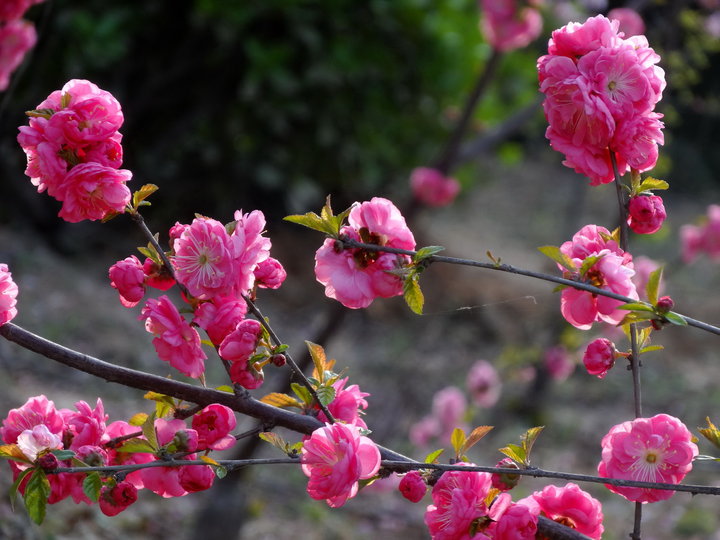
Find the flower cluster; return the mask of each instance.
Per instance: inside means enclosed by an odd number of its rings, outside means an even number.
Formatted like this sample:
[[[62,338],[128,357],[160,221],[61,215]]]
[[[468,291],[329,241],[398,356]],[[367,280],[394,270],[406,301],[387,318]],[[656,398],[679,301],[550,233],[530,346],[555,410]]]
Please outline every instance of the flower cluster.
[[[66,221],[100,220],[116,213],[122,213],[130,200],[130,192],[125,183],[132,178],[131,171],[119,168],[122,164],[122,152],[120,128],[124,120],[120,105],[112,95],[86,80],[71,80],[28,113],[30,117],[29,126],[20,126],[18,140],[27,157],[27,167],[25,173],[40,192],[45,191],[63,204],[58,215]]]
[[[152,463],[172,453],[182,453],[185,459],[194,460],[197,452],[226,449],[234,445],[235,439],[230,433],[236,426],[235,414],[225,406],[217,404],[209,405],[193,417],[190,429],[182,419],[156,419],[154,425],[158,444],[153,453],[152,443],[143,436],[139,428],[121,420],[108,424],[102,401],[98,398],[95,408],[82,401],[75,403],[75,409],[57,409],[52,401],[41,395],[30,399],[20,408],[11,410],[3,421],[0,430],[0,438],[7,445],[15,446],[24,459],[9,461],[15,478],[27,468],[38,468],[51,472],[59,466],[73,466],[72,460],[58,460],[52,452],[56,450],[72,451],[73,458],[91,466],[104,466]],[[137,490],[145,488],[164,497],[174,497],[209,488],[214,480],[214,472],[209,465],[188,465],[180,467],[161,467],[145,468],[129,473],[119,483],[109,475],[104,479],[98,502],[101,509],[106,515],[115,515],[137,500]],[[48,502],[52,504],[70,497],[77,503],[93,504],[83,486],[84,474],[70,473],[57,473],[47,475],[51,490]],[[124,440],[135,446],[136,450],[123,451]],[[29,476],[20,485],[21,492],[25,491]]]
[[[632,255],[623,251],[611,237],[609,231],[603,227],[595,225],[586,225],[573,236],[572,240],[564,243],[559,249],[575,264],[578,275],[583,267],[587,267],[586,260],[594,261],[580,277],[593,286],[637,300],[638,296],[635,286],[631,279],[634,274]],[[624,302],[573,288],[567,288],[562,291],[561,300],[561,311],[565,319],[575,327],[585,330],[590,328],[595,321],[601,321],[617,325],[624,317],[627,312],[617,308]]]
[[[45,0],[4,0],[0,5],[0,92],[5,90],[9,84],[11,75],[22,62],[27,52],[34,47],[37,40],[37,34],[33,23],[22,19],[25,13],[32,5],[41,3]]]
[[[442,172],[434,168],[422,167],[418,167],[412,171],[410,179],[410,184],[413,195],[416,199],[426,205],[430,206],[439,207],[446,206],[452,203],[460,191],[460,183],[454,178],[445,176]]]
[[[707,209],[707,213],[705,221],[702,225],[683,225],[680,229],[680,236],[682,251],[682,258],[685,263],[689,263],[696,259],[700,254],[704,253],[713,261],[720,260],[720,205],[710,205]]]
[[[657,145],[663,143],[661,115],[653,111],[665,86],[664,71],[656,65],[660,59],[641,34],[624,39],[618,31],[619,22],[599,15],[582,23],[571,23],[553,32],[548,47],[548,54],[538,59],[540,89],[545,95],[543,106],[549,125],[546,134],[553,148],[565,154],[565,165],[590,178],[593,185],[611,182],[615,178],[610,153],[615,156],[619,173],[623,174],[630,168],[643,172],[654,167],[658,156]]]
[[[505,52],[524,47],[537,38],[542,30],[542,18],[537,8],[541,4],[541,0],[480,0],[480,4],[483,14],[481,29],[486,40],[496,50]]]
[[[12,275],[6,264],[0,264],[0,325],[5,324],[13,319],[17,315],[16,300],[18,292],[18,288],[12,279]]]
[[[651,418],[639,418],[612,427],[602,440],[602,460],[598,467],[598,474],[602,477],[618,479],[679,484],[692,467],[692,461],[698,454],[698,449],[689,430],[678,418],[665,414],[659,414]],[[605,485],[608,489],[634,502],[653,502],[668,499],[673,495],[674,491],[632,487],[624,487]]]
[[[325,286],[325,294],[329,297],[337,300],[347,307],[355,309],[367,307],[377,297],[387,298],[400,295],[403,291],[403,281],[395,272],[410,263],[410,256],[356,249],[346,249],[338,248],[334,239],[328,238],[316,253],[315,275],[318,281]],[[387,199],[376,197],[369,201],[355,205],[349,213],[348,225],[341,227],[340,236],[360,242],[408,250],[415,249],[415,240],[399,210]]]

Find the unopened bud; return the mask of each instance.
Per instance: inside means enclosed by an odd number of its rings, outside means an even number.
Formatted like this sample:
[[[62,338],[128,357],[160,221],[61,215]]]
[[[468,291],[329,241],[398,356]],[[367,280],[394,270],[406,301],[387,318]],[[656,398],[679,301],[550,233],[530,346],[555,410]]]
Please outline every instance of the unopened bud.
[[[508,473],[493,473],[491,477],[492,486],[501,491],[509,491],[517,485],[520,479],[520,475]],[[519,468],[513,460],[509,458],[504,458],[497,463],[495,467],[506,468],[512,468],[517,469]]]
[[[270,361],[277,367],[283,367],[286,363],[287,362],[286,358],[284,354],[275,354],[271,356]]]
[[[674,301],[668,296],[662,296],[658,301],[656,305],[657,311],[662,314],[667,313],[673,309],[674,305]]]
[[[42,470],[47,471],[52,471],[58,468],[59,464],[56,456],[49,452],[41,456],[37,459],[37,463]]]

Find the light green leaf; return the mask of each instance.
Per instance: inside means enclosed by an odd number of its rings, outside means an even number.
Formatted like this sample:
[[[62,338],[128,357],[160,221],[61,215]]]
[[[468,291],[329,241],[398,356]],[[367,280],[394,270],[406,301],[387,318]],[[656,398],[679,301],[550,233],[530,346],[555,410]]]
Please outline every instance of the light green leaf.
[[[273,432],[263,432],[258,435],[264,441],[268,442],[280,450],[286,455],[288,451],[288,445],[284,439],[279,435]]]
[[[720,431],[711,421],[709,417],[706,417],[706,421],[709,427],[705,428],[698,428],[699,432],[705,437],[713,444],[720,449]]]
[[[648,281],[646,287],[646,293],[649,303],[655,305],[658,301],[658,294],[660,282],[662,278],[663,271],[663,267],[659,267],[649,275]]]
[[[313,375],[324,382],[324,373],[329,369],[325,352],[322,346],[306,340],[305,342],[312,359],[314,366],[314,370]]]
[[[541,432],[543,431],[545,426],[539,426],[529,429],[522,437],[522,445],[525,451],[526,455],[527,465],[530,463],[529,459],[532,448]]]
[[[142,432],[150,446],[155,452],[159,447],[156,431],[154,425],[155,417],[155,413],[151,413],[141,427]]]
[[[651,345],[640,349],[639,353],[642,354],[655,351],[663,350],[665,348],[661,345]]]
[[[13,511],[17,501],[17,495],[20,484],[24,481],[27,476],[32,473],[34,469],[29,468],[20,472],[18,476],[11,486],[9,490],[9,495],[10,499],[11,507]]]
[[[234,393],[234,391],[232,387],[228,385],[221,385],[216,387],[215,386],[215,390],[220,391],[226,393],[230,393],[230,394]]]
[[[332,236],[334,232],[332,226],[329,227],[327,222],[323,220],[320,216],[313,212],[309,212],[303,215],[294,215],[286,216],[284,220],[304,226],[309,228]]]
[[[96,502],[99,500],[101,488],[102,488],[102,480],[98,472],[94,471],[86,475],[86,476],[83,480],[82,488],[83,486],[83,492],[91,501]]]
[[[430,453],[425,457],[424,462],[425,463],[436,463],[439,457],[444,451],[444,449],[439,449]]]
[[[133,193],[132,202],[133,207],[136,209],[140,206],[142,202],[160,188],[156,185],[152,184],[145,184],[138,190]]]
[[[594,255],[588,257],[584,259],[580,269],[580,275],[583,276],[601,259],[605,256],[603,255]]]
[[[466,441],[466,437],[464,431],[459,428],[455,428],[452,433],[451,438],[451,443],[454,449],[457,457],[461,455],[461,450]]]
[[[525,465],[526,461],[527,455],[524,449],[517,445],[513,444],[509,444],[506,447],[499,449],[499,451],[514,461],[519,465]]]
[[[25,507],[31,519],[38,525],[42,523],[46,513],[46,506],[51,491],[51,487],[45,473],[40,469],[34,469],[25,489],[24,498]]]
[[[561,251],[559,247],[553,246],[542,246],[537,249],[545,255],[571,272],[577,272],[578,270],[572,260],[566,254]]]
[[[321,386],[316,389],[316,393],[320,402],[323,406],[327,406],[334,400],[336,393],[335,388],[331,386]]]
[[[645,191],[658,190],[665,190],[669,189],[669,183],[663,180],[658,179],[651,177],[646,177],[641,183],[638,189],[638,193]]]
[[[297,383],[291,383],[291,387],[293,391],[304,404],[309,406],[313,403],[314,399],[306,387]]]
[[[631,302],[619,306],[616,308],[631,311],[638,311],[654,313],[654,309],[653,307],[640,302]]]
[[[133,426],[139,427],[143,425],[147,420],[149,416],[148,414],[144,413],[138,413],[131,417],[128,423]]]
[[[493,426],[484,425],[475,428],[469,435],[464,443],[460,453],[464,454],[468,451],[478,442],[490,432],[493,428]]]
[[[133,438],[123,442],[122,446],[120,446],[116,451],[127,453],[149,453],[154,454],[156,450],[156,447],[153,447],[147,440],[138,438]]]
[[[282,408],[291,407],[302,408],[302,403],[293,397],[286,394],[274,392],[267,395],[260,399],[260,401],[267,404],[275,407]]]
[[[63,461],[68,459],[72,459],[75,455],[75,452],[71,450],[53,450],[49,451],[55,456],[58,461]]]
[[[403,296],[409,308],[415,313],[422,316],[424,301],[424,296],[419,285],[419,280],[417,274],[412,273],[403,281]]]
[[[445,248],[441,246],[427,246],[417,250],[413,260],[416,264],[444,250]]]
[[[667,313],[663,314],[663,318],[673,325],[682,326],[687,326],[688,324],[686,320],[676,313],[672,312]]]

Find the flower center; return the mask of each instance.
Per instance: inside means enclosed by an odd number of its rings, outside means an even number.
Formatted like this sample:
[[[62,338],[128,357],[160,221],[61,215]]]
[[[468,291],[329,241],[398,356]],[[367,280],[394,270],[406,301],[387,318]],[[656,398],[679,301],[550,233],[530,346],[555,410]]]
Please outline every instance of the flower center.
[[[653,464],[654,463],[657,461],[657,456],[655,453],[649,452],[645,457],[646,462]]]

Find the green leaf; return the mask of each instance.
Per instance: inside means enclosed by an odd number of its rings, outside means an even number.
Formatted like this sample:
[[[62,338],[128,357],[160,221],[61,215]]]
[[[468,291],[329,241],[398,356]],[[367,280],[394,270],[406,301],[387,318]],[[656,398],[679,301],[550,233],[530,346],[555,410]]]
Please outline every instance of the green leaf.
[[[539,426],[529,429],[522,437],[522,445],[525,451],[527,461],[526,465],[529,465],[529,459],[532,448],[540,433],[544,430],[544,426]]]
[[[143,396],[146,399],[151,400],[156,402],[155,418],[162,418],[174,413],[176,409],[176,403],[173,397],[156,392],[150,391]]]
[[[663,267],[659,267],[650,274],[648,280],[646,287],[646,293],[649,303],[655,305],[658,301],[658,295],[659,287],[663,272]]]
[[[148,414],[144,413],[138,413],[131,417],[128,423],[133,426],[139,427],[143,425],[147,420],[149,416]]]
[[[669,189],[669,183],[663,180],[658,179],[651,177],[646,177],[641,183],[638,189],[638,193],[645,191],[656,190],[665,190]]]
[[[96,502],[99,500],[101,488],[102,488],[102,480],[98,472],[94,471],[86,475],[83,481],[83,492],[91,501]]]
[[[627,314],[616,326],[621,327],[630,324],[649,320],[656,319],[657,315],[653,312],[654,313],[646,312],[640,312],[634,311]]]
[[[226,393],[230,393],[230,394],[234,393],[234,391],[232,387],[228,385],[221,385],[217,387],[215,387],[215,390],[220,391]]]
[[[663,318],[673,325],[682,326],[687,326],[688,324],[686,320],[682,317],[676,313],[672,312],[667,313],[663,314]]]
[[[616,308],[631,311],[637,311],[654,313],[654,309],[653,307],[640,302],[631,302],[619,306]]]
[[[152,184],[145,184],[138,190],[133,193],[132,202],[134,208],[136,209],[140,206],[142,202],[160,188],[156,185]]]
[[[583,262],[579,271],[581,276],[585,276],[586,273],[596,264],[598,260],[602,259],[605,255],[594,255],[590,256],[583,260]]]
[[[451,438],[451,443],[458,458],[461,454],[461,450],[466,441],[466,437],[464,431],[460,428],[455,428],[452,433]]]
[[[428,246],[418,249],[413,259],[414,263],[418,263],[444,250],[445,248],[441,246]]]
[[[705,437],[713,444],[720,449],[720,431],[711,421],[709,417],[706,417],[706,419],[708,426],[707,428],[698,428],[699,432]]]
[[[269,405],[280,408],[293,407],[302,408],[302,403],[293,397],[286,394],[274,392],[267,395],[260,399],[260,401]]]
[[[304,404],[308,406],[312,404],[314,399],[308,389],[304,386],[294,382],[290,384],[293,391]]]
[[[17,495],[20,484],[24,481],[27,476],[32,473],[34,469],[29,468],[20,472],[18,476],[11,486],[9,490],[9,495],[10,499],[11,507],[13,511],[17,501]]]
[[[155,412],[154,414],[149,415],[145,422],[142,424],[141,428],[142,432],[150,446],[156,451],[159,447],[156,431],[154,426],[155,416]]]
[[[445,450],[441,448],[430,453],[425,457],[424,462],[425,463],[436,463],[439,457],[444,451]]]
[[[284,220],[301,225],[326,234],[332,235],[333,231],[329,229],[326,222],[314,212],[309,212],[303,215],[294,215],[286,216]]]
[[[404,280],[403,287],[403,292],[404,298],[409,308],[415,313],[419,315],[423,314],[424,296],[419,285],[419,280],[417,274],[412,273]]]
[[[492,426],[483,425],[475,428],[469,435],[466,440],[461,449],[461,454],[464,454],[491,431],[494,427]]]
[[[524,449],[517,445],[513,444],[509,444],[506,447],[499,449],[499,451],[514,461],[519,465],[525,465],[526,461],[527,455]]]
[[[258,435],[264,441],[268,442],[280,450],[285,454],[289,453],[288,452],[288,445],[286,441],[279,435],[275,433],[271,432],[263,432]]]
[[[571,272],[577,272],[578,270],[572,260],[566,254],[561,251],[559,247],[553,246],[542,246],[537,249],[545,255]]]
[[[147,440],[138,438],[133,438],[123,442],[122,446],[120,446],[116,451],[127,453],[149,453],[154,454],[158,448],[152,446]]]
[[[327,406],[329,404],[334,400],[336,393],[335,388],[331,386],[321,386],[316,389],[316,393],[320,402],[323,406]]]
[[[71,450],[52,450],[49,452],[56,456],[57,461],[62,461],[66,460],[71,459],[75,456],[75,452]]]
[[[33,469],[33,473],[26,486],[24,496],[24,501],[26,509],[31,519],[38,525],[43,522],[46,512],[46,506],[51,491],[51,487],[45,473],[40,469]]]
[[[651,345],[640,349],[639,353],[642,354],[655,351],[663,350],[665,348],[661,345]]]

